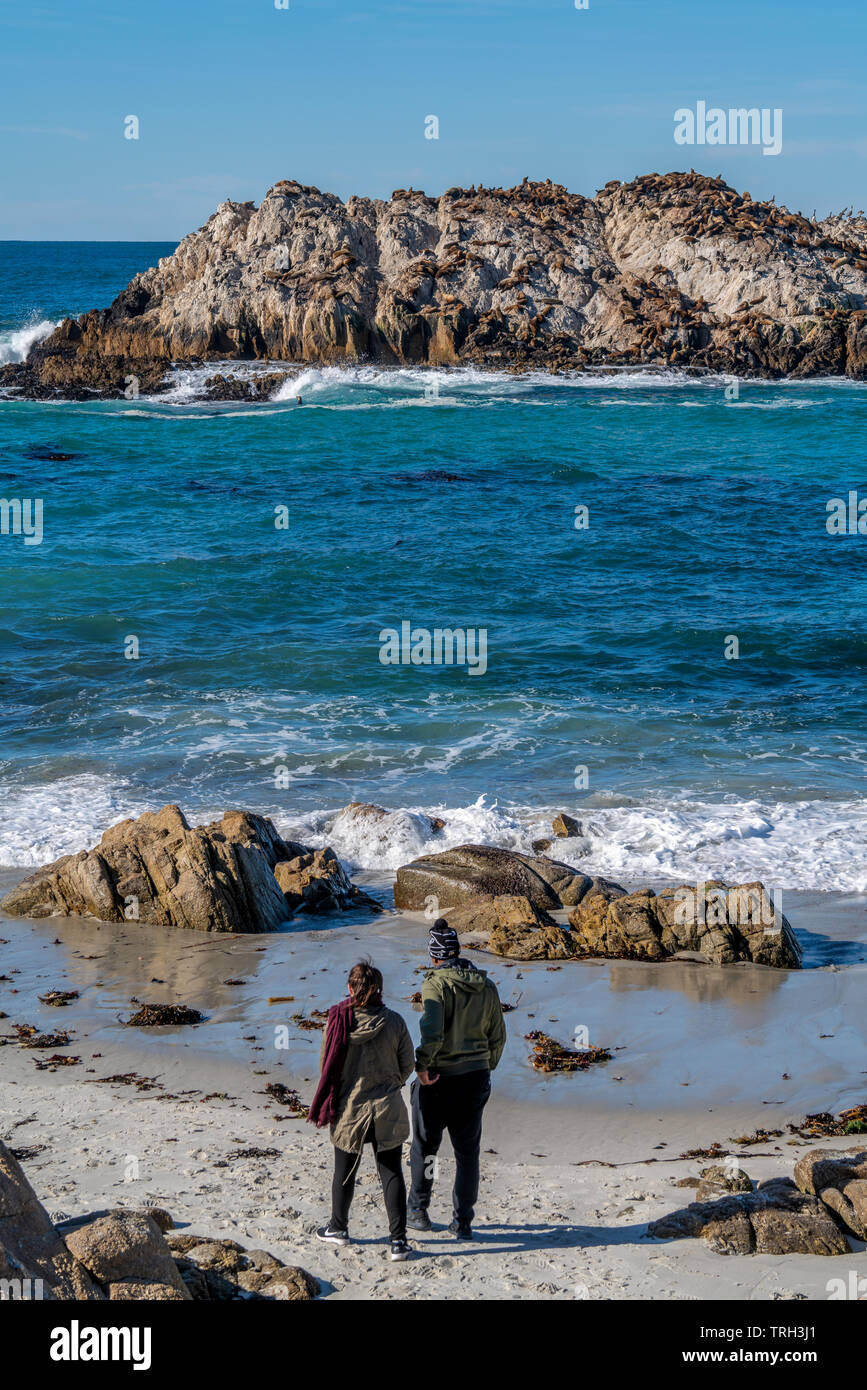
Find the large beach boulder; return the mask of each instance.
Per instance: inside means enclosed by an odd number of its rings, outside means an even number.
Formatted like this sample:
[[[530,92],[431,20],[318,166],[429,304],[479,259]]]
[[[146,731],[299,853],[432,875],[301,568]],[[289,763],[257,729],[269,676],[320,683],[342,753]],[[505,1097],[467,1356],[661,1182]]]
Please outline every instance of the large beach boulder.
[[[829,1210],[817,1197],[802,1193],[789,1178],[775,1178],[760,1184],[756,1191],[727,1196],[715,1201],[698,1202],[649,1224],[648,1235],[660,1239],[698,1237],[719,1254],[812,1254],[826,1256],[850,1254],[852,1247]]]
[[[105,921],[138,921],[142,923],[221,932],[268,931],[287,919],[286,904],[273,873],[276,862],[292,855],[269,820],[241,811],[228,811],[220,821],[191,829],[179,807],[169,804],[156,813],[146,813],[135,820],[125,820],[107,830],[96,848],[63,857],[22,881],[0,904],[9,914],[34,917],[85,915]]]
[[[46,1299],[99,1301],[104,1298],[103,1292],[91,1278],[87,1270],[68,1249],[56,1231],[45,1209],[39,1201],[20,1164],[4,1143],[0,1140],[0,1280],[6,1296],[38,1298],[40,1293]]]
[[[818,1196],[826,1206],[830,1208],[856,1237],[863,1241],[867,1240],[867,1148],[853,1148],[846,1150],[812,1150],[799,1159],[794,1170],[795,1182],[802,1192]]]
[[[189,1301],[191,1296],[179,1272],[159,1224],[147,1213],[119,1209],[96,1217],[70,1231],[65,1238],[67,1248],[93,1278],[108,1289],[110,1300],[141,1298],[164,1300],[178,1298]]]
[[[781,968],[799,969],[802,953],[789,921],[777,910],[760,882],[728,886],[716,880],[697,886],[687,885],[658,894],[647,888],[608,900],[596,891],[587,892],[568,917],[581,954],[656,961],[691,952],[719,965],[745,961]]]
[[[281,838],[270,819],[233,809],[211,824],[191,828],[177,805],[167,805],[159,811],[121,822],[107,830],[96,848],[65,856],[35,872],[9,892],[0,905],[10,915],[40,918],[55,916],[88,916],[111,922],[129,921],[214,932],[263,932],[277,929],[299,908],[318,911],[351,905],[368,906],[373,902],[350,883],[331,849],[315,851]],[[274,871],[281,866],[279,883]]]
[[[527,855],[490,846],[466,844],[437,854],[421,856],[398,869],[394,891],[396,907],[408,910],[424,910],[431,898],[436,900],[438,912],[469,905],[476,899],[509,896],[525,897],[535,906],[546,911],[579,903],[594,884],[594,880],[567,864],[541,856]],[[624,892],[611,884],[612,891]]]

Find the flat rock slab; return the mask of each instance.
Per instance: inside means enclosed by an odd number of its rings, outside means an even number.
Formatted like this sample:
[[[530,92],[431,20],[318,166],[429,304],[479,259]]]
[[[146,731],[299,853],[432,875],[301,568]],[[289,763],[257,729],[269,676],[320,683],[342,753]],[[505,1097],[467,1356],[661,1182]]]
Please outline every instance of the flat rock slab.
[[[850,1243],[826,1206],[817,1197],[802,1193],[790,1179],[780,1178],[762,1183],[756,1191],[705,1202],[698,1202],[648,1225],[648,1236],[663,1239],[699,1237],[712,1249],[721,1254],[810,1254],[829,1256],[851,1253]]]

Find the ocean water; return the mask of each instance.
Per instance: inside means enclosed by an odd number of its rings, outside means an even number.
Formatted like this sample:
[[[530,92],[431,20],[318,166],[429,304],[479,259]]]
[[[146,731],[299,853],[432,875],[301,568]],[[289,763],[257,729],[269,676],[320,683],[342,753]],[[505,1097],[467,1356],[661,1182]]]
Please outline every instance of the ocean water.
[[[630,372],[570,379],[499,372],[297,368],[295,379],[264,404],[203,405],[192,400],[201,368],[174,372],[170,394],[138,401],[39,403],[0,399],[0,497],[42,502],[42,543],[0,534],[0,865],[32,865],[92,843],[113,820],[175,800],[197,821],[235,804],[273,815],[281,829],[334,845],[352,866],[382,873],[422,850],[473,840],[527,848],[559,809],[578,816],[583,833],[562,845],[562,858],[620,877],[760,876],[778,886],[867,891],[864,784],[867,761],[867,536],[827,534],[828,499],[867,494],[867,387],[837,380],[738,384],[736,400],[724,381]],[[17,360],[64,315],[107,304],[135,273],[173,250],[168,245],[0,243],[0,361]],[[382,664],[380,632],[407,622],[414,628],[486,631],[487,667]],[[334,814],[350,800],[374,800],[394,813],[371,829]],[[447,828],[433,840],[423,810],[444,815]],[[576,530],[576,506],[589,508],[589,527]]]

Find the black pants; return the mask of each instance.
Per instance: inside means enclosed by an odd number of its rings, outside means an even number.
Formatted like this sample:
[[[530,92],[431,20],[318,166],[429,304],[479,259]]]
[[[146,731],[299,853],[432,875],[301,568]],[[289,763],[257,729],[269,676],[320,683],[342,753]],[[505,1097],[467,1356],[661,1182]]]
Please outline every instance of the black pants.
[[[448,1130],[456,1165],[456,1174],[453,1192],[453,1209],[456,1220],[468,1224],[472,1222],[479,1185],[479,1160],[483,1111],[491,1092],[490,1071],[480,1070],[450,1077],[441,1075],[435,1083],[424,1086],[416,1079],[411,1088],[413,1131],[411,1154],[412,1183],[409,1202],[412,1209],[428,1210],[433,1184],[433,1157],[438,1153],[444,1130]]]
[[[372,1145],[382,1186],[391,1239],[406,1239],[406,1190],[402,1167],[402,1145],[384,1151],[379,1149],[371,1127],[364,1142]],[[334,1147],[334,1174],[332,1184],[332,1205],[331,1228],[338,1230],[347,1230],[349,1214],[355,1187],[356,1175],[364,1151],[352,1153]]]

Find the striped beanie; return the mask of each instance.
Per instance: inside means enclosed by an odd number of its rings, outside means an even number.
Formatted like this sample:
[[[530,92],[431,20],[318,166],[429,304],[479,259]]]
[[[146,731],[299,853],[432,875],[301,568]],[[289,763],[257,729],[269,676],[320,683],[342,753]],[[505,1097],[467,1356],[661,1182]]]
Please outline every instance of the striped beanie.
[[[444,960],[458,957],[460,950],[459,941],[456,931],[448,925],[447,919],[438,918],[434,923],[429,932],[429,953],[431,958],[435,960]]]

